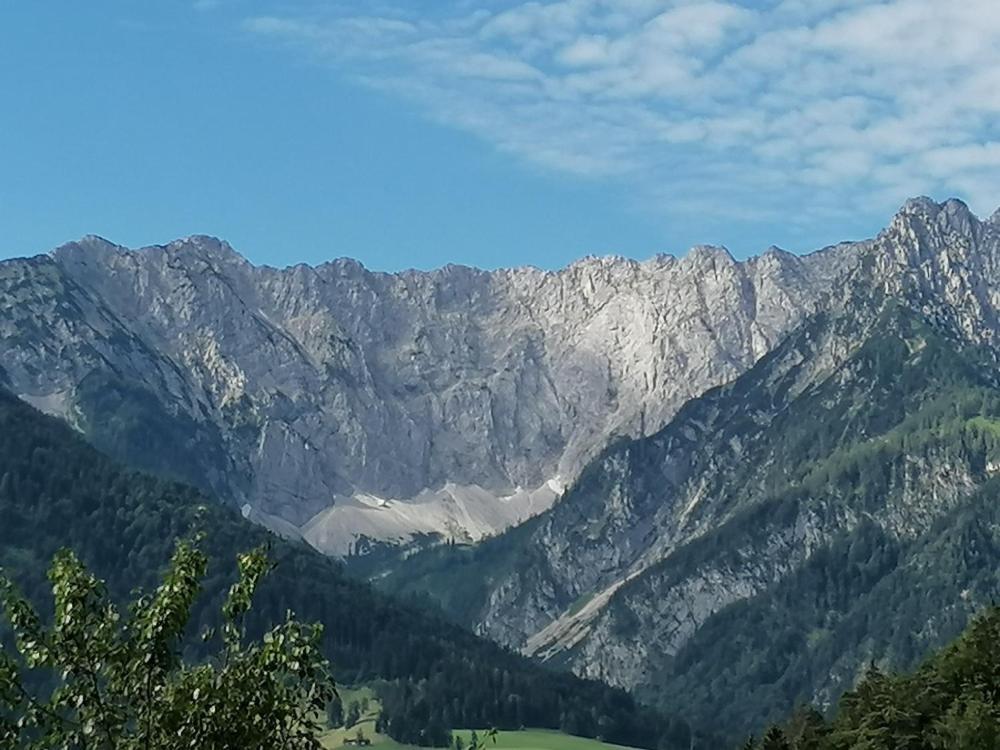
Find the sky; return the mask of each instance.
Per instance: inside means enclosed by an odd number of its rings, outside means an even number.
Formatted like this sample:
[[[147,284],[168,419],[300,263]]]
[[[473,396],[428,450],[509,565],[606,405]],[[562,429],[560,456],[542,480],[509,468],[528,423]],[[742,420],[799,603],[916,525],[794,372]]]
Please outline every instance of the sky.
[[[695,244],[720,244],[742,258],[776,245],[795,252],[874,235],[908,196],[960,197],[982,216],[1000,206],[1000,3],[995,0],[758,0],[163,0],[153,3],[136,0],[15,0],[0,4],[0,258],[35,254],[90,233],[136,248],[194,234],[219,235],[254,262],[279,266],[350,256],[379,271],[445,265],[560,267],[585,254],[679,255]]]

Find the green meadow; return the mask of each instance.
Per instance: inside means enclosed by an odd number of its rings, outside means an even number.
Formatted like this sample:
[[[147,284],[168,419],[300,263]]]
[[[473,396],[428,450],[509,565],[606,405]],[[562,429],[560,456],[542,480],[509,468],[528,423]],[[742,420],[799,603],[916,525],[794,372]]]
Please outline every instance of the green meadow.
[[[338,691],[345,708],[353,702],[361,703],[367,700],[367,710],[361,712],[359,720],[352,725],[329,730],[321,736],[322,745],[329,750],[345,747],[348,740],[357,737],[359,732],[371,743],[368,747],[378,750],[422,750],[397,742],[388,736],[375,732],[375,726],[381,707],[372,690],[366,687],[354,688],[339,687]],[[518,731],[501,731],[496,734],[495,741],[487,746],[499,750],[622,750],[622,746],[614,745],[595,740],[569,735],[552,730],[526,729]],[[455,736],[461,739],[462,746],[467,748],[471,741],[472,729],[461,729],[454,732]],[[478,736],[485,737],[487,729],[478,729]]]

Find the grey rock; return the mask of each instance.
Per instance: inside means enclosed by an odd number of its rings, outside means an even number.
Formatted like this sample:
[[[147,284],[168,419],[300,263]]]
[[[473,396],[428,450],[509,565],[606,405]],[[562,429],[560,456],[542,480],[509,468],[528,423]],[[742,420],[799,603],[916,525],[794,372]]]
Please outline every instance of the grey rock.
[[[292,528],[326,552],[344,555],[364,539],[402,544],[418,533],[475,540],[544,510],[613,437],[655,433],[690,398],[747,370],[815,306],[853,257],[852,246],[841,246],[801,258],[776,249],[739,263],[723,248],[697,247],[681,259],[663,255],[641,262],[615,257],[585,258],[557,272],[522,267],[488,272],[454,265],[430,272],[375,273],[348,259],[284,269],[252,266],[223,241],[201,236],[132,251],[92,236],[56,249],[50,256],[0,263],[0,352],[15,392],[87,429],[81,385],[96,374],[127,383],[155,401],[162,418],[197,425],[184,459],[193,465],[180,475],[197,479],[286,534]]]

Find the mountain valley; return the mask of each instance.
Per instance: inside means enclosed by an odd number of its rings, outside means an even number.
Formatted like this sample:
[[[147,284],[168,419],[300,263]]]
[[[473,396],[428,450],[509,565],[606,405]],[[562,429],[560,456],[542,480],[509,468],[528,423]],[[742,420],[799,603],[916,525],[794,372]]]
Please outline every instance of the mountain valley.
[[[204,236],[133,252],[92,236],[42,257],[0,262],[0,347],[4,383],[17,397],[69,423],[100,449],[128,465],[197,485],[285,538],[307,542],[393,595],[429,600],[454,622],[546,665],[623,689],[663,712],[737,737],[788,715],[804,701],[829,709],[872,663],[907,669],[961,632],[970,617],[1000,595],[1000,218],[980,220],[960,201],[910,200],[877,237],[798,257],[776,249],[739,263],[722,249],[699,247],[680,259],[587,258],[557,272],[527,268],[486,272],[452,265],[434,272],[374,273],[349,260],[279,270],[251,265],[224,243]]]

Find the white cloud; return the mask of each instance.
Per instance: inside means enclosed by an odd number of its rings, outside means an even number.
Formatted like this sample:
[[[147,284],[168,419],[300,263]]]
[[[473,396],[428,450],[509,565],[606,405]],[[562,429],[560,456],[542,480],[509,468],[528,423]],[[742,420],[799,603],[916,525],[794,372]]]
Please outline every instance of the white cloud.
[[[960,192],[982,212],[1000,201],[1000,6],[993,0],[946,3],[935,0],[775,0],[750,4],[727,0],[541,0],[504,5],[456,3],[431,18],[411,15],[401,3],[380,14],[258,17],[246,20],[245,28],[258,35],[297,45],[366,83],[410,100],[440,122],[473,133],[504,151],[543,167],[590,178],[613,178],[633,190],[640,202],[661,204],[665,211],[693,210],[770,218],[808,193],[816,215],[859,210],[885,212],[909,194]]]

